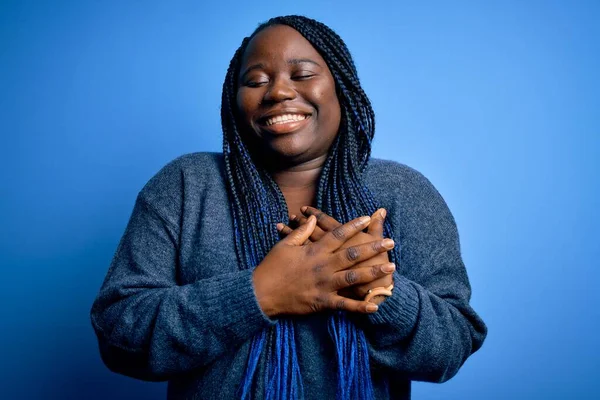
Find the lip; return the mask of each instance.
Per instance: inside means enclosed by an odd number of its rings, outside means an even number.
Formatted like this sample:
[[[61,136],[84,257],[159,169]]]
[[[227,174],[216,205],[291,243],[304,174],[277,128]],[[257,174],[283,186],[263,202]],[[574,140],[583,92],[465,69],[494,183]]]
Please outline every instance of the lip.
[[[279,135],[284,134],[291,133],[300,129],[309,124],[312,118],[312,115],[306,117],[306,119],[298,121],[291,121],[272,125],[268,126],[264,124],[260,124],[260,129],[265,132],[275,135]]]
[[[286,114],[294,114],[313,115],[312,110],[308,110],[305,108],[280,108],[276,109],[272,109],[267,112],[263,114],[258,118],[257,117],[257,122],[262,125],[267,119],[278,116]]]
[[[311,111],[304,108],[281,108],[271,110],[262,115],[257,119],[257,123],[262,131],[277,135],[289,133],[293,132],[302,128],[312,120],[313,114]],[[266,121],[271,118],[287,114],[301,114],[306,116],[305,120],[295,121],[290,121],[282,123],[270,125],[266,125]]]

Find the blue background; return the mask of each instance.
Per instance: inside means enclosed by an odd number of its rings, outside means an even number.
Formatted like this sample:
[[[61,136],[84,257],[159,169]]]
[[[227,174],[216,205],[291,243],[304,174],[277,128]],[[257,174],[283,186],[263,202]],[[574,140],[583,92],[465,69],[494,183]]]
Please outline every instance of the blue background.
[[[489,336],[482,349],[469,359],[457,376],[443,385],[416,383],[414,399],[598,399],[600,389],[594,381],[600,371],[598,269],[599,247],[600,95],[600,1],[418,2],[340,2],[326,1],[199,2],[4,1],[0,1],[0,112],[1,151],[0,187],[1,225],[0,336],[0,393],[6,399],[164,399],[166,385],[140,382],[111,373],[101,363],[88,313],[130,214],[138,190],[163,165],[184,152],[221,150],[219,110],[222,83],[229,60],[245,35],[270,16],[300,12],[329,24],[344,38],[353,53],[364,86],[376,109],[377,130],[373,156],[401,161],[423,172],[441,192],[456,217],[473,290],[472,304],[489,325]]]

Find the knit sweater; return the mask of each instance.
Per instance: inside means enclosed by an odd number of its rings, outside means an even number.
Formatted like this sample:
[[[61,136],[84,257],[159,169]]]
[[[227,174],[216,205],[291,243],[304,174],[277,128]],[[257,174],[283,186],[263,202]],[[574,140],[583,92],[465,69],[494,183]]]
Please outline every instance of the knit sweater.
[[[246,367],[252,336],[277,322],[262,313],[253,288],[252,270],[240,265],[236,256],[231,211],[227,195],[223,157],[220,153],[195,153],[180,157],[167,165],[151,179],[139,193],[131,217],[91,312],[91,319],[98,338],[102,359],[111,370],[135,378],[152,381],[168,380],[168,399],[234,399]],[[440,194],[422,174],[400,163],[371,158],[363,180],[374,196],[377,206],[386,208],[393,228],[393,237],[401,246],[401,259],[394,275],[395,290],[372,315],[351,315],[355,323],[364,330],[368,343],[375,399],[410,399],[410,380],[443,382],[455,375],[468,356],[480,348],[487,332],[486,326],[469,304],[471,290],[461,254],[455,221]],[[334,399],[336,390],[336,360],[334,344],[327,331],[327,313],[296,317],[296,343],[306,399]]]

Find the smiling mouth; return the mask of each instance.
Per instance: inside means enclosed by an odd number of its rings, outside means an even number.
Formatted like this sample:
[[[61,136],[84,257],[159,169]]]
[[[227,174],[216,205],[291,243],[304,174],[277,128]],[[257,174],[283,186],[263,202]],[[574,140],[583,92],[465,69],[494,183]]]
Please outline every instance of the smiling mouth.
[[[289,124],[306,120],[306,119],[310,118],[311,114],[294,114],[290,113],[271,117],[264,120],[260,122],[267,127],[280,125]]]

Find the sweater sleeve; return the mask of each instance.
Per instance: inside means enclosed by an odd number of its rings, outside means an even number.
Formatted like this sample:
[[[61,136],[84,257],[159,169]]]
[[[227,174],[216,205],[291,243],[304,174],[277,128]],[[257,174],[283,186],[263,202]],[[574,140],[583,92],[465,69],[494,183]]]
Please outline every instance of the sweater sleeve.
[[[428,180],[418,172],[410,169],[410,179],[393,187],[410,187],[402,197],[403,207],[389,207],[397,213],[390,212],[395,234],[401,243],[401,258],[394,276],[394,294],[384,301],[376,313],[359,318],[358,322],[365,331],[369,342],[371,359],[374,367],[386,369],[392,378],[396,374],[403,379],[437,382],[443,382],[454,376],[468,357],[480,348],[487,333],[486,326],[469,304],[471,289],[461,254],[458,234],[454,219],[442,197]]]
[[[239,346],[263,328],[273,323],[260,309],[253,289],[252,271],[248,270],[226,273],[181,286],[176,283],[178,234],[174,226],[154,209],[141,192],[138,197],[128,225],[118,247],[104,282],[91,310],[91,319],[98,338],[102,359],[111,370],[135,378],[154,381],[166,380],[175,375],[205,366],[233,348]],[[220,260],[205,260],[206,263],[214,263]]]

